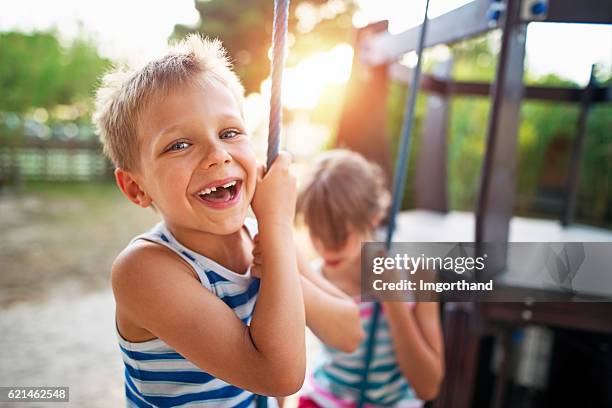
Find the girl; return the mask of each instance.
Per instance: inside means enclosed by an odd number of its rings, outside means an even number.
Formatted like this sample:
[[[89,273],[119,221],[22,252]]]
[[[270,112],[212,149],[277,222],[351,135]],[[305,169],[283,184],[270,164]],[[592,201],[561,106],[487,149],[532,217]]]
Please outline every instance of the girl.
[[[381,169],[354,152],[335,150],[323,154],[313,167],[299,193],[297,208],[308,228],[313,245],[321,259],[316,269],[335,286],[358,302],[360,297],[360,258],[362,241],[374,241],[374,232],[381,222],[388,206],[390,194],[386,191]],[[436,397],[444,373],[442,337],[437,303],[383,302],[378,324],[365,397],[367,406],[421,407],[422,402]],[[347,353],[324,345],[323,357],[312,373],[299,402],[299,407],[353,407],[358,401],[367,340],[363,339],[355,352]],[[372,319],[373,303],[360,303],[360,313],[363,329],[367,332]]]

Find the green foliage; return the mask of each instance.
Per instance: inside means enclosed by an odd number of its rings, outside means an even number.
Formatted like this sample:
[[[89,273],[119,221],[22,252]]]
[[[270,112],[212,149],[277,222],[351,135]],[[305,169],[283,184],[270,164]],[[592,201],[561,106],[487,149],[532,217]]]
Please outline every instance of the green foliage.
[[[580,200],[577,207],[577,217],[593,221],[590,222],[599,222],[604,219],[608,226],[612,225],[612,107],[610,103],[592,108],[588,120],[583,165],[581,169]]]
[[[489,82],[493,80],[496,67],[497,59],[491,50],[497,48],[499,43],[499,34],[494,31],[477,38],[463,41],[452,46],[453,66],[453,79],[461,81],[474,81]]]
[[[17,32],[0,33],[0,95],[0,111],[16,112],[22,114],[36,107],[51,108],[59,104],[71,104],[89,99],[100,75],[109,65],[109,61],[99,56],[95,46],[84,40],[76,40],[68,46],[63,46],[54,32],[37,32],[29,34]]]
[[[489,104],[487,100],[470,98],[456,98],[452,101],[448,147],[448,172],[450,208],[465,210],[474,210],[476,202],[485,147],[486,129],[489,112]]]
[[[560,217],[569,170],[570,158],[577,129],[580,108],[577,104],[524,101],[521,108],[521,117],[517,155],[517,215]],[[449,205],[452,210],[474,211],[480,181],[490,106],[488,98],[454,97],[452,101],[448,145],[448,172]],[[610,227],[612,223],[612,107],[609,103],[592,107],[589,115],[584,153],[582,160],[579,196],[575,215],[577,221]],[[499,40],[493,32],[486,36],[460,43],[452,47],[454,65],[453,79],[464,81],[489,82],[494,79],[496,56],[491,50],[496,48]],[[406,102],[407,88],[397,84],[391,84],[388,102],[388,129],[392,142],[393,151],[397,152],[398,139]],[[413,207],[414,166],[418,157],[419,143],[423,136],[421,123],[425,117],[424,101],[425,97],[422,93],[418,99],[410,158],[410,166],[406,190],[407,196],[403,204],[404,209]],[[536,78],[525,72],[525,82],[530,85],[571,87],[578,87],[576,83],[552,74]],[[609,84],[611,80],[602,69],[597,69],[596,77],[600,83]],[[436,62],[426,54],[424,62],[425,70],[430,72]],[[554,153],[554,146],[561,146],[561,150]]]
[[[402,205],[403,208],[410,208],[414,206],[414,177],[420,144],[423,120],[425,116],[426,106],[426,96],[418,95],[415,110],[415,120],[412,132],[407,173],[406,188]],[[389,89],[389,93],[387,102],[389,110],[388,115],[388,123],[387,127],[389,131],[391,150],[396,153],[399,150],[400,140],[403,122],[406,106],[405,106],[408,95],[409,89],[396,83],[392,83]],[[397,154],[393,154],[393,168],[395,170]],[[399,104],[395,101],[401,101]]]

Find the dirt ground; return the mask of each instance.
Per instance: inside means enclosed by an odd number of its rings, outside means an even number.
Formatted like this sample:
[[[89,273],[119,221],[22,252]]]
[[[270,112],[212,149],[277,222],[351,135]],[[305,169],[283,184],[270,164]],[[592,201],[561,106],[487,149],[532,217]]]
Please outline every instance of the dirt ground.
[[[0,304],[0,386],[70,386],[70,404],[53,403],[53,406],[104,407],[124,407],[123,370],[114,330],[114,301],[110,287],[109,272],[113,259],[132,237],[150,228],[159,219],[153,211],[140,209],[123,198],[111,183],[58,185],[41,184],[24,186],[17,192],[3,192],[0,196]],[[40,403],[0,403],[0,407],[41,407]],[[318,350],[316,340],[309,334],[309,350]],[[298,234],[298,240],[305,241],[305,234]],[[286,406],[294,406],[294,397]]]
[[[0,198],[0,229],[3,238],[0,242],[0,256],[2,271],[0,275],[0,306],[6,307],[17,303],[48,300],[60,286],[65,296],[109,287],[109,271],[113,258],[133,236],[154,224],[158,218],[151,210],[142,210],[121,197],[115,186],[108,183],[73,185],[55,185],[41,184],[24,186],[19,193],[4,193]]]
[[[88,407],[120,407],[125,405],[122,380],[122,364],[113,331],[113,313],[114,303],[110,289],[74,296],[63,297],[59,293],[45,302],[19,303],[3,311],[0,320],[2,367],[0,371],[0,385],[5,386],[68,386],[70,403],[54,403],[53,406]],[[14,407],[25,407],[28,403],[15,403]],[[33,407],[40,407],[41,403],[29,403]],[[0,406],[12,406],[7,403],[0,403]]]
[[[139,209],[121,197],[115,186],[109,183],[66,185],[33,184],[22,187],[20,191],[4,192],[0,197],[0,231],[3,238],[0,242],[0,386],[70,386],[70,404],[53,404],[88,407],[123,406],[122,366],[114,332],[114,302],[110,288],[109,273],[113,258],[133,236],[147,229],[157,221],[157,217],[152,211]],[[15,406],[24,407],[28,403],[20,403]],[[30,406],[42,406],[31,402]],[[7,402],[0,406],[11,406]]]

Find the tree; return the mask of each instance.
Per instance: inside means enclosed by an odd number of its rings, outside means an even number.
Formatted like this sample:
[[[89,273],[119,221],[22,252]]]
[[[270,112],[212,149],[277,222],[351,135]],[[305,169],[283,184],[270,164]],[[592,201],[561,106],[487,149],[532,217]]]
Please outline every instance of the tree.
[[[86,40],[77,39],[67,46],[62,46],[54,32],[36,32],[29,34],[17,32],[0,33],[0,93],[0,111],[23,113],[36,107],[51,108],[59,104],[70,104],[89,99],[100,75],[109,67],[110,61],[100,56],[95,46]]]
[[[273,0],[254,0],[247,2],[239,2],[223,0],[200,1],[196,0],[195,6],[200,15],[200,23],[195,27],[176,25],[172,38],[177,39],[183,38],[188,33],[198,32],[207,36],[221,39],[233,60],[236,72],[242,80],[247,92],[258,91],[261,83],[269,74],[269,64],[268,53],[271,43],[273,20]],[[296,0],[291,2],[288,21],[289,33],[289,43],[292,51],[287,62],[289,66],[297,59],[314,52],[319,52],[331,47],[341,41],[350,41],[352,12],[355,6],[351,0]],[[315,23],[305,35],[303,22],[306,18],[314,18]]]

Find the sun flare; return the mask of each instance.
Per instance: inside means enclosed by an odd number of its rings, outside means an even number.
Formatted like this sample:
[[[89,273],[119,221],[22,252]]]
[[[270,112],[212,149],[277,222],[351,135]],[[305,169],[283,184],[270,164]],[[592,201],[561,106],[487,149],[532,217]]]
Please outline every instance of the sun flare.
[[[343,84],[347,82],[350,76],[353,54],[353,48],[344,42],[327,51],[318,53],[304,59],[294,67],[288,67],[284,70],[283,77],[282,98],[284,106],[289,109],[299,109],[310,110],[316,107],[326,86]],[[270,94],[270,78],[262,82],[261,91],[265,96]]]

